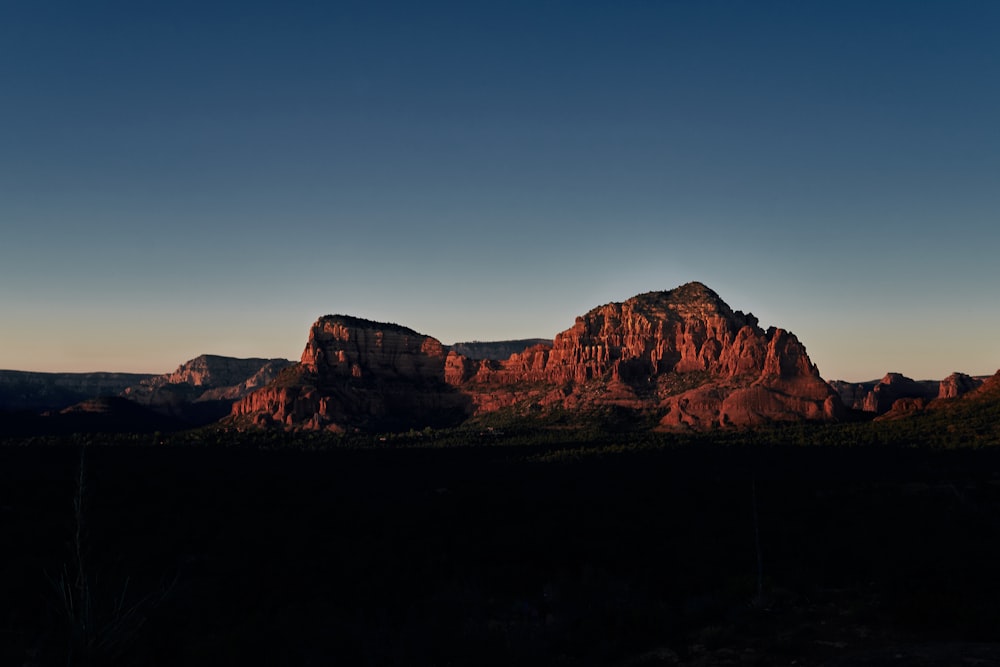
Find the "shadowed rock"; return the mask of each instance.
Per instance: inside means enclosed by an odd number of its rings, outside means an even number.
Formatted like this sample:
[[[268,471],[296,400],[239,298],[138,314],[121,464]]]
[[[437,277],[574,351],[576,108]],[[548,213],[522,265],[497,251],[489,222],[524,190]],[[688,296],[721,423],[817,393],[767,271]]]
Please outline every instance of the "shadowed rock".
[[[915,413],[930,405],[936,399],[950,399],[965,395],[982,385],[985,378],[972,376],[962,373],[953,373],[943,380],[926,380],[916,381],[899,373],[889,372],[881,380],[859,383],[853,383],[835,380],[829,383],[838,394],[846,407],[878,416],[892,414],[892,418]]]

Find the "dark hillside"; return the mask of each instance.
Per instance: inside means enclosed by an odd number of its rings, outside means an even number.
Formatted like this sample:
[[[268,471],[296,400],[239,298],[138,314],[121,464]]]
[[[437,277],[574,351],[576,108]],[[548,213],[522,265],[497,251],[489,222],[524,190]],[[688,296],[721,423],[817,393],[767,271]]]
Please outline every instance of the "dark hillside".
[[[1000,581],[994,570],[1000,556],[1000,453],[992,449],[945,451],[885,448],[718,447],[705,444],[574,458],[545,447],[493,447],[295,451],[261,451],[232,447],[87,447],[83,465],[83,559],[96,617],[105,622],[107,641],[88,650],[93,664],[204,665],[235,661],[243,664],[466,665],[747,664],[815,664],[892,647],[904,652],[930,641],[949,647],[1000,640]],[[0,554],[1,664],[66,664],[67,646],[84,658],[88,651],[68,635],[69,617],[51,581],[77,570],[73,550],[80,451],[77,447],[0,447],[0,527],[7,546]],[[124,598],[129,615],[113,611],[115,597]],[[758,589],[758,531],[763,575]]]

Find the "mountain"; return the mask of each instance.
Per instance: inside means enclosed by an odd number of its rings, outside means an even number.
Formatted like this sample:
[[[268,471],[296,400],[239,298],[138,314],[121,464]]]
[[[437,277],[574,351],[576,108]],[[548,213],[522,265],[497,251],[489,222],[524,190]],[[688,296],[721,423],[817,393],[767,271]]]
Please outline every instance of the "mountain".
[[[1000,402],[1000,369],[995,374],[986,378],[976,389],[969,393],[968,398],[969,402],[977,401],[984,402],[996,403]]]
[[[122,391],[123,396],[139,403],[155,403],[160,392],[169,387],[171,392],[185,391],[191,401],[230,399],[239,398],[273,380],[281,370],[293,363],[285,359],[239,358],[207,354],[196,357],[182,364],[172,373],[148,377]]]
[[[843,412],[839,396],[820,376],[796,336],[779,328],[761,329],[755,317],[732,309],[702,283],[689,283],[670,291],[652,292],[592,309],[549,343],[538,344],[503,359],[474,358],[446,348],[438,340],[404,327],[341,315],[323,316],[313,325],[299,364],[284,371],[274,383],[237,401],[232,412],[237,422],[301,429],[379,428],[452,424],[500,411],[531,418],[569,410],[580,416],[616,412],[663,429],[747,426],[783,421],[836,420]]]
[[[953,398],[963,395],[978,388],[986,378],[969,376],[963,373],[953,373],[943,380],[914,380],[899,373],[889,372],[880,380],[858,383],[834,380],[829,383],[838,394],[845,406],[851,409],[880,416],[893,410],[898,401],[905,401],[899,406],[899,410],[910,411],[925,406],[934,400]]]
[[[976,445],[1000,442],[1000,371],[993,375],[983,378],[976,387],[957,396],[943,396],[929,401],[919,398],[901,398],[894,402],[890,410],[876,417],[876,421],[911,420],[907,428],[921,434],[924,441],[932,441],[936,438],[938,444],[950,447],[966,444]],[[942,384],[942,391],[946,390],[950,383],[947,378]]]
[[[444,381],[447,351],[438,340],[397,324],[381,323],[344,315],[326,315],[313,324],[299,364],[286,369],[270,386],[251,393],[233,405],[233,416],[249,417],[256,426],[280,425],[291,428],[342,430],[349,428],[364,428],[374,430],[396,430],[421,426],[449,426],[462,422],[471,412],[471,401]]]
[[[237,358],[206,354],[199,356],[180,365],[174,372],[145,378],[121,391],[121,396],[141,405],[150,407],[158,413],[171,416],[190,423],[199,424],[215,421],[227,415],[234,401],[273,381],[283,369],[293,363],[287,359]]]
[[[202,355],[179,366],[174,372],[161,375],[116,373],[41,373],[14,371],[0,371],[0,434],[58,434],[74,432],[145,432],[174,430],[211,423],[228,415],[234,401],[267,384],[292,362],[282,359],[241,359],[212,355]]]
[[[142,382],[154,376],[146,374],[98,372],[86,373],[55,373],[0,370],[0,409],[12,411],[34,411],[59,410],[91,398],[118,395],[128,387]]]

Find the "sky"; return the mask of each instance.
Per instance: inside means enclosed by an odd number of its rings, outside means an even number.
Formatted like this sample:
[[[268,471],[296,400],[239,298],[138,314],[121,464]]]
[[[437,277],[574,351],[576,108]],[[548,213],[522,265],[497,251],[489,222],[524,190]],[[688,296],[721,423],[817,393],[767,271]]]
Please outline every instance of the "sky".
[[[683,0],[435,2],[200,2],[8,0],[0,4],[0,368],[23,370],[168,372],[198,354],[299,358],[312,321],[336,312],[402,324],[444,342],[554,336],[594,306],[698,280],[713,288],[730,306],[797,334],[825,379],[870,380],[892,370],[922,380],[952,373],[993,374],[1000,366],[1000,38],[1000,4],[989,0],[824,2]]]

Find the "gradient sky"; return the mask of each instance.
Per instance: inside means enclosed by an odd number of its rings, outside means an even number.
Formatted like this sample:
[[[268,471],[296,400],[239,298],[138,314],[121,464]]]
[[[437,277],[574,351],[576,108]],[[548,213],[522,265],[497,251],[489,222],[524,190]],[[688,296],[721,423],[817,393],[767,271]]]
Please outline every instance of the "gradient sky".
[[[165,372],[200,353],[299,358],[310,324],[323,313],[343,313],[406,325],[445,342],[553,336],[594,306],[700,279],[731,305],[798,334],[825,379],[866,380],[894,370],[919,379],[995,372],[1000,365],[1000,3],[991,1],[806,2],[641,0],[618,2],[192,2],[7,0],[0,13],[0,369]]]

